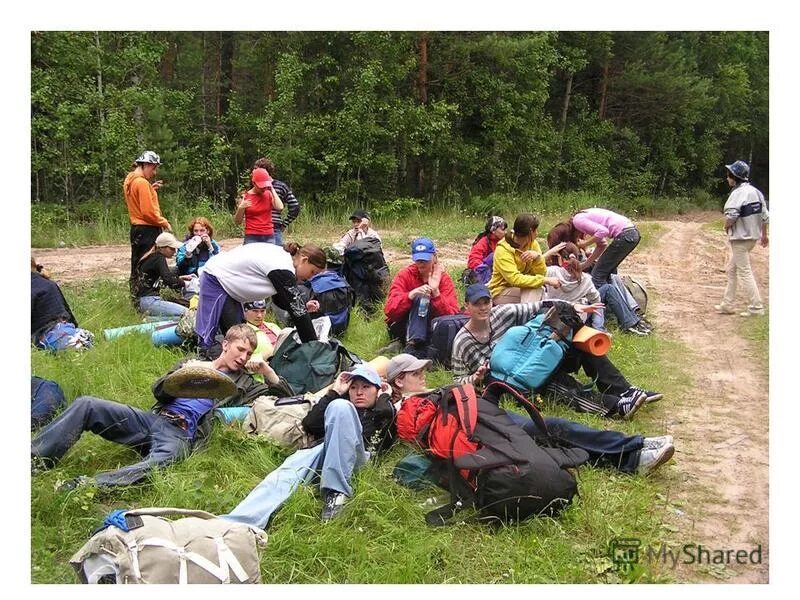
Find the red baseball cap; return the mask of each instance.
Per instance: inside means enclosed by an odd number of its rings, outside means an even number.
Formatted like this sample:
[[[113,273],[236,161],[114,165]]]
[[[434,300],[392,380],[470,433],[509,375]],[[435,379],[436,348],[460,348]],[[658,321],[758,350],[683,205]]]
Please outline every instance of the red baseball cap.
[[[263,188],[268,187],[272,180],[272,178],[266,169],[261,168],[253,169],[251,178],[253,183],[259,187]]]

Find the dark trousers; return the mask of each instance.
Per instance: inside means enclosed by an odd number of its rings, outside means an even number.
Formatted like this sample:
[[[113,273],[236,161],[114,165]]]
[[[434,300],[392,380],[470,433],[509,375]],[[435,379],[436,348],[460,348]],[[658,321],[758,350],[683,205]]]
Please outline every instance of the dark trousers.
[[[155,243],[156,238],[162,231],[161,227],[146,225],[131,225],[130,231],[131,259],[130,285],[132,289],[135,278],[137,264],[140,259]]]
[[[567,352],[559,368],[567,372],[576,372],[582,367],[587,376],[593,379],[599,392],[616,396],[621,396],[631,385],[606,355],[602,356],[595,356],[587,352],[583,352],[572,346]]]
[[[591,464],[613,468],[626,473],[634,472],[638,466],[640,451],[643,446],[643,436],[639,435],[630,436],[620,432],[609,430],[598,430],[566,419],[555,417],[543,417],[550,437],[570,447],[581,448],[589,453]],[[540,430],[534,421],[527,416],[512,412],[507,412],[512,420],[519,425],[533,438],[542,437],[545,433]]]
[[[99,473],[94,477],[98,486],[130,485],[144,479],[151,469],[162,467],[185,458],[190,452],[191,442],[186,432],[162,416],[122,404],[88,396],[82,396],[77,398],[63,413],[40,431],[31,442],[31,454],[50,463],[58,461],[80,438],[83,432],[90,431],[110,441],[133,448],[143,456],[144,460],[117,470]]]
[[[640,233],[635,226],[624,230],[617,236],[600,256],[591,271],[591,276],[596,289],[609,282],[610,275],[617,272],[617,268],[622,261],[633,251],[640,241]]]

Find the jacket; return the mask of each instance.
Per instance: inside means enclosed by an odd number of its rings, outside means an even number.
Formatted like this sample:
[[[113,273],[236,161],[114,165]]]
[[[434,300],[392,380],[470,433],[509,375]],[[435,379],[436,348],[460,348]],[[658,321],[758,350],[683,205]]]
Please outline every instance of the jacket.
[[[78,323],[59,287],[56,283],[38,273],[31,271],[31,335],[35,338],[40,333],[58,321],[64,320],[72,323],[77,327]]]
[[[386,324],[402,321],[408,314],[414,302],[408,298],[409,291],[426,283],[421,277],[418,268],[415,264],[411,264],[398,272],[391,284],[384,310]],[[444,272],[441,277],[439,289],[440,293],[438,297],[432,297],[430,303],[430,318],[447,315],[458,314],[459,306],[454,284],[448,273]]]
[[[529,246],[516,249],[511,246],[508,240],[504,238],[498,244],[495,250],[492,276],[488,284],[491,293],[494,298],[507,288],[540,288],[544,283],[546,267],[538,241],[534,239]],[[534,261],[526,262],[521,260],[520,254],[527,250],[531,250],[541,255]]]
[[[467,267],[471,269],[476,269],[484,260],[487,256],[495,251],[498,241],[497,239],[490,235],[482,237],[476,242],[472,246],[467,259]]]

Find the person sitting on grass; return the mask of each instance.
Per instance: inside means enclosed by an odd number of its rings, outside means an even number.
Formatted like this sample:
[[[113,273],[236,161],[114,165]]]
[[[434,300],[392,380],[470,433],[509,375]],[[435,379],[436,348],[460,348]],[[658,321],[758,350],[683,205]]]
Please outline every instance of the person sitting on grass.
[[[607,416],[619,416],[628,419],[645,403],[659,400],[664,396],[659,393],[645,390],[631,385],[607,356],[596,356],[572,346],[547,384],[544,391],[546,395],[557,401],[565,402],[584,411]],[[452,353],[454,380],[459,383],[472,383],[479,387],[483,386],[488,373],[491,354],[498,341],[512,326],[524,324],[533,318],[541,308],[542,303],[504,305],[492,307],[490,293],[487,287],[481,284],[473,284],[467,288],[465,295],[466,311],[470,318],[454,339]],[[576,371],[581,368],[594,380],[600,395],[595,399],[577,393],[565,381],[567,373]],[[597,309],[597,305],[572,305],[579,313],[592,313]]]
[[[60,489],[69,490],[82,485],[92,484],[102,487],[124,486],[134,484],[146,478],[151,469],[161,468],[183,459],[210,434],[211,426],[210,414],[216,403],[211,398],[193,398],[175,397],[164,391],[164,381],[178,369],[188,364],[210,366],[231,378],[236,386],[237,392],[223,400],[218,404],[238,405],[254,400],[257,396],[273,394],[286,395],[292,391],[270,384],[258,383],[244,370],[257,344],[255,334],[246,324],[240,324],[229,329],[222,344],[222,354],[210,363],[182,360],[153,384],[152,392],[157,402],[149,412],[127,405],[90,396],[80,396],[57,418],[40,430],[31,443],[32,472],[54,466],[80,438],[83,432],[90,431],[109,441],[132,447],[144,456],[143,460],[116,470],[99,473],[92,477],[82,476],[65,482]],[[278,382],[273,371],[262,367],[259,373]]]
[[[371,228],[371,221],[369,213],[361,208],[353,211],[350,217],[352,228],[345,233],[340,240],[331,246],[342,256],[344,253],[345,249],[357,241],[363,239],[374,238],[381,242],[381,238],[377,231]]]
[[[392,344],[380,350],[381,354],[393,351],[397,353],[405,343],[405,352],[425,359],[428,355],[430,336],[430,323],[432,318],[459,313],[459,308],[454,283],[438,259],[436,247],[431,239],[422,237],[414,240],[411,244],[411,256],[413,263],[400,270],[392,281],[384,308],[385,320]]]
[[[160,290],[165,287],[181,291],[191,276],[187,275],[175,276],[167,264],[167,258],[173,258],[182,244],[170,233],[165,232],[158,236],[153,247],[140,258],[137,264],[133,290],[136,308],[145,315],[173,317],[179,317],[187,311],[187,307],[177,303],[161,299]]]
[[[228,514],[221,518],[266,528],[272,515],[290,496],[301,483],[309,483],[318,478],[323,498],[321,520],[326,523],[340,514],[348,497],[353,496],[352,477],[355,470],[364,465],[372,454],[382,453],[391,446],[395,435],[394,427],[395,411],[391,401],[391,390],[370,365],[359,364],[350,371],[340,373],[329,390],[302,421],[302,427],[317,441],[310,447],[297,450],[253,489],[247,497]]]
[[[507,223],[502,217],[489,215],[486,222],[484,231],[479,234],[473,242],[467,260],[467,269],[473,272],[475,279],[471,282],[488,283],[492,274],[494,253],[498,243],[506,235]]]

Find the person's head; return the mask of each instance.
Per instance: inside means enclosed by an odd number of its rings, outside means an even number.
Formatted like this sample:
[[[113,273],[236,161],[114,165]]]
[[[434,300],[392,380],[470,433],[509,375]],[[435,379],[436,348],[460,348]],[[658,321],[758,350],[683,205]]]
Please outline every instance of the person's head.
[[[466,311],[472,321],[476,321],[480,322],[488,320],[490,316],[492,308],[492,300],[490,289],[484,284],[478,282],[467,287],[465,294],[465,301]]]
[[[370,214],[365,210],[361,209],[357,209],[353,211],[350,217],[350,220],[353,226],[353,227],[357,227],[360,223],[364,219],[370,220]]]
[[[143,176],[147,179],[151,179],[156,173],[161,164],[160,157],[157,153],[146,149],[140,156],[135,159],[135,163],[136,167],[141,169]]]
[[[381,379],[379,374],[369,365],[363,363],[356,365],[350,372],[349,399],[356,408],[373,408],[376,404],[377,399],[381,384]]]
[[[735,162],[725,165],[726,171],[726,179],[729,185],[733,187],[749,180],[750,169],[748,164],[744,161],[740,160],[736,160]]]
[[[243,311],[246,322],[258,327],[263,323],[267,307],[266,300],[262,299],[243,303]]]
[[[521,213],[515,219],[512,231],[506,234],[506,240],[514,247],[526,246],[536,237],[540,220],[534,215],[530,213]]]
[[[257,345],[257,338],[255,332],[246,324],[238,324],[229,328],[222,343],[222,351],[219,357],[214,361],[216,366],[231,371],[239,371],[243,369],[251,357]]]
[[[580,280],[582,275],[582,266],[578,257],[580,252],[576,245],[571,242],[567,242],[563,249],[557,254],[560,266],[566,270],[573,279]]]
[[[396,390],[402,393],[415,393],[427,390],[426,377],[426,371],[432,361],[429,359],[419,359],[410,354],[403,353],[397,355],[391,359],[387,367],[387,382]]]
[[[211,238],[213,238],[213,228],[209,220],[204,217],[196,217],[186,225],[190,236],[200,236],[207,235]]]
[[[563,222],[555,225],[548,233],[546,241],[549,249],[562,242],[572,243],[575,244],[578,239],[578,233],[576,229],[572,226],[570,222]],[[556,266],[560,264],[557,256],[550,256],[547,260],[547,266]]]
[[[253,169],[257,169],[259,168],[267,170],[270,173],[274,173],[275,169],[274,165],[270,158],[266,157],[262,157],[257,159],[253,165]]]
[[[292,256],[296,279],[300,281],[305,281],[324,271],[327,266],[327,258],[325,252],[318,246],[314,244],[306,244],[301,247],[296,242],[288,242],[283,245],[283,249]]]
[[[430,276],[433,267],[436,263],[436,248],[434,242],[429,238],[421,237],[411,241],[411,257],[418,269],[422,279],[425,280]]]
[[[502,217],[493,215],[488,217],[485,226],[485,234],[487,237],[491,237],[499,241],[499,240],[503,238],[507,229],[507,222]]]
[[[256,168],[252,170],[251,176],[251,180],[255,189],[259,192],[262,193],[269,187],[272,181],[272,177],[266,169],[260,168]]]
[[[177,249],[181,248],[181,243],[176,239],[174,235],[168,232],[163,232],[156,237],[155,244],[156,251],[169,258],[175,256]]]

